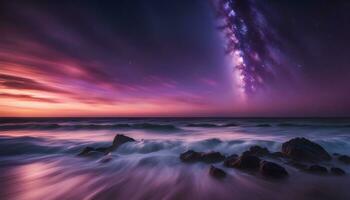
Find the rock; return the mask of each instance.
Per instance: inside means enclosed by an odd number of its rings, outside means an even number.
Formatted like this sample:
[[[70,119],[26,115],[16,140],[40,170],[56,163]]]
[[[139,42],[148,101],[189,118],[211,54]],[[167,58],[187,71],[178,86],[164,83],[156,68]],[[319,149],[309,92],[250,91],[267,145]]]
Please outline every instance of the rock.
[[[89,156],[93,153],[102,153],[107,154],[116,149],[121,145],[128,142],[132,142],[136,141],[134,139],[121,134],[117,134],[114,138],[112,145],[108,147],[102,147],[96,148],[90,147],[86,147],[77,155],[80,156]]]
[[[313,165],[309,167],[308,170],[310,173],[321,174],[327,174],[328,172],[327,168],[324,167],[319,165]]]
[[[260,159],[258,157],[249,155],[242,155],[234,162],[232,166],[236,168],[247,170],[255,170],[259,168]]]
[[[343,175],[347,174],[345,172],[345,171],[340,168],[334,167],[333,166],[330,170],[332,174],[340,176]]]
[[[209,163],[221,162],[226,158],[221,153],[217,152],[210,152],[206,153],[198,152],[191,150],[189,150],[181,154],[180,155],[180,159],[184,162],[195,162],[199,161]]]
[[[132,138],[121,134],[117,134],[114,138],[112,145],[112,147],[116,148],[120,146],[122,144],[129,142],[134,142],[136,141]]]
[[[327,161],[331,160],[331,157],[327,151],[321,146],[320,145],[309,140],[304,138],[295,138],[283,143],[282,148],[282,153],[294,160],[303,161],[314,162],[323,161]]]
[[[288,172],[285,169],[285,168],[275,163],[267,161],[261,161],[259,170],[262,175],[266,177],[275,178],[284,178],[288,176]]]
[[[248,151],[246,151],[242,154],[245,155],[250,155],[259,157],[264,156],[265,156],[270,153],[268,149],[264,147],[262,147],[255,145],[256,146],[251,146]]]
[[[346,155],[342,155],[338,157],[338,159],[341,163],[342,162],[346,164],[350,164],[350,157]]]
[[[181,154],[180,153],[180,157],[181,161],[186,162],[194,162],[199,161],[201,157],[201,153],[191,150],[189,150],[185,152]]]
[[[89,157],[91,158],[100,157],[104,155],[105,155],[105,153],[97,150],[95,148],[91,147],[86,147],[77,155],[80,156]]]
[[[226,172],[221,169],[215,167],[211,165],[209,170],[209,174],[213,177],[218,179],[222,179],[222,178],[226,177]]]
[[[286,158],[286,156],[281,152],[272,152],[274,153],[270,153],[268,156],[272,158]]]
[[[209,152],[207,153],[202,153],[201,156],[200,160],[203,162],[210,163],[220,162],[224,160],[225,158],[225,156],[218,152]]]
[[[77,155],[80,156],[86,156],[91,152],[96,150],[92,147],[86,147]]]
[[[224,161],[224,166],[229,167],[233,167],[233,164],[237,161],[238,157],[238,155],[236,154],[235,154],[228,156]]]
[[[305,164],[293,161],[289,162],[288,163],[288,164],[300,170],[307,170],[308,168],[309,167]]]

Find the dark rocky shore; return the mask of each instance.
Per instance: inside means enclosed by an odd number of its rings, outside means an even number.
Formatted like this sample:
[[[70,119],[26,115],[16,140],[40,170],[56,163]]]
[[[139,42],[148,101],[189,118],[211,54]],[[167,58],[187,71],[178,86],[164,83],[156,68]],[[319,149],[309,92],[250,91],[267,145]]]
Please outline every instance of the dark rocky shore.
[[[219,152],[198,152],[191,150],[186,151],[180,155],[180,159],[185,163],[202,162],[216,163],[224,160],[223,166],[227,168],[235,168],[244,171],[255,173],[267,178],[278,179],[288,178],[289,174],[284,165],[291,166],[307,173],[322,175],[346,175],[345,171],[338,167],[334,166],[328,169],[323,165],[329,165],[332,158],[330,154],[320,145],[305,138],[294,138],[282,144],[282,148],[280,152],[270,152],[266,147],[252,146],[246,151],[239,156],[236,153],[226,157]],[[222,178],[226,176],[226,172],[218,167],[210,166],[209,174],[216,178]],[[350,164],[350,156],[335,154],[337,161],[347,164]],[[210,159],[207,159],[208,155],[211,155]]]
[[[335,158],[339,163],[350,164],[350,157],[346,155],[341,155],[333,152],[333,157],[320,145],[305,138],[295,138],[283,143],[280,152],[271,152],[265,147],[254,145],[240,155],[234,154],[226,156],[219,152],[209,151],[211,152],[199,152],[191,150],[181,153],[179,157],[182,162],[189,164],[199,162],[210,164],[209,169],[209,175],[215,178],[220,179],[226,178],[227,174],[224,169],[225,168],[229,169],[232,168],[263,177],[271,179],[284,179],[290,176],[285,166],[292,167],[303,172],[318,175],[327,175],[342,176],[346,174],[344,170],[336,166],[331,165],[330,161]],[[136,142],[136,140],[130,137],[121,134],[117,134],[114,139],[111,145],[106,147],[86,147],[77,155],[87,157],[99,155],[103,156],[112,152],[122,145],[129,142]],[[102,162],[108,162],[111,158],[104,158]],[[222,166],[220,167],[220,162]]]

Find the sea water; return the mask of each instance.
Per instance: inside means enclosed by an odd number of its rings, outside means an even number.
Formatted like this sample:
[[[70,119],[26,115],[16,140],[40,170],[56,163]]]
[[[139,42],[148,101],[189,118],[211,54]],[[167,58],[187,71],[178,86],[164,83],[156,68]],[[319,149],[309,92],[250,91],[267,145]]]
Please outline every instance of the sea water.
[[[268,180],[258,175],[223,166],[222,162],[213,164],[229,174],[224,180],[216,180],[207,173],[211,164],[199,163],[188,164],[180,162],[179,155],[183,152],[191,149],[204,152],[217,151],[225,155],[240,154],[253,145],[265,146],[272,152],[281,150],[281,143],[296,137],[305,137],[323,146],[330,154],[337,153],[350,155],[350,119],[344,118],[329,119],[325,118],[0,118],[0,199],[30,200],[43,199],[205,199],[264,199],[268,200],[293,199],[350,199],[350,175],[338,176],[325,175],[323,176],[306,173],[277,160],[289,173],[289,178],[282,180]],[[138,141],[123,144],[116,151],[104,156],[80,157],[76,155],[86,146],[99,147],[111,145],[115,134],[124,134]],[[324,164],[327,168],[334,166],[341,168],[350,174],[350,165],[345,165],[333,158],[332,162]]]

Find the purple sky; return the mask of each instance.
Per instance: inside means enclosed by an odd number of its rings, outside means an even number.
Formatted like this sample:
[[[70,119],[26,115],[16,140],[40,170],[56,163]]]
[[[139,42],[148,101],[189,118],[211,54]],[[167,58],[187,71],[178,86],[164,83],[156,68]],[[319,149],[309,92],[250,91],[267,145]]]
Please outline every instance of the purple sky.
[[[17,1],[1,1],[0,7],[0,116],[350,116],[350,68],[348,64],[350,57],[350,47],[349,42],[350,2],[344,1],[333,2],[324,0],[306,2],[241,0],[231,1],[190,0],[163,1],[159,0],[141,1],[50,1],[43,3]]]

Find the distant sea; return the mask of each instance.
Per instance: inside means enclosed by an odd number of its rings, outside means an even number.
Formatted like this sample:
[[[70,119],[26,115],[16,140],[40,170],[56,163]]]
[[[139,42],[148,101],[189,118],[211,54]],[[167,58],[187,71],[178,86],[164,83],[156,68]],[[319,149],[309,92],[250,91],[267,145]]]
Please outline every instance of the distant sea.
[[[281,162],[291,176],[285,181],[270,181],[246,172],[230,168],[226,168],[220,163],[213,164],[227,172],[229,176],[222,180],[215,180],[207,174],[210,164],[202,163],[189,164],[180,162],[179,155],[183,152],[191,149],[202,152],[217,151],[225,155],[240,154],[253,145],[259,145],[268,148],[271,152],[280,151],[283,142],[296,137],[304,137],[321,145],[331,154],[335,153],[350,155],[350,118],[345,118],[0,118],[0,199],[26,200],[49,199],[195,199],[264,199],[268,200],[293,199],[350,199],[350,175],[340,177],[315,175],[302,172]],[[76,156],[85,146],[100,147],[111,145],[115,134],[123,134],[138,141],[121,145],[117,150],[107,155],[86,157]],[[350,166],[340,163],[334,160],[325,167],[339,166],[349,174]]]

